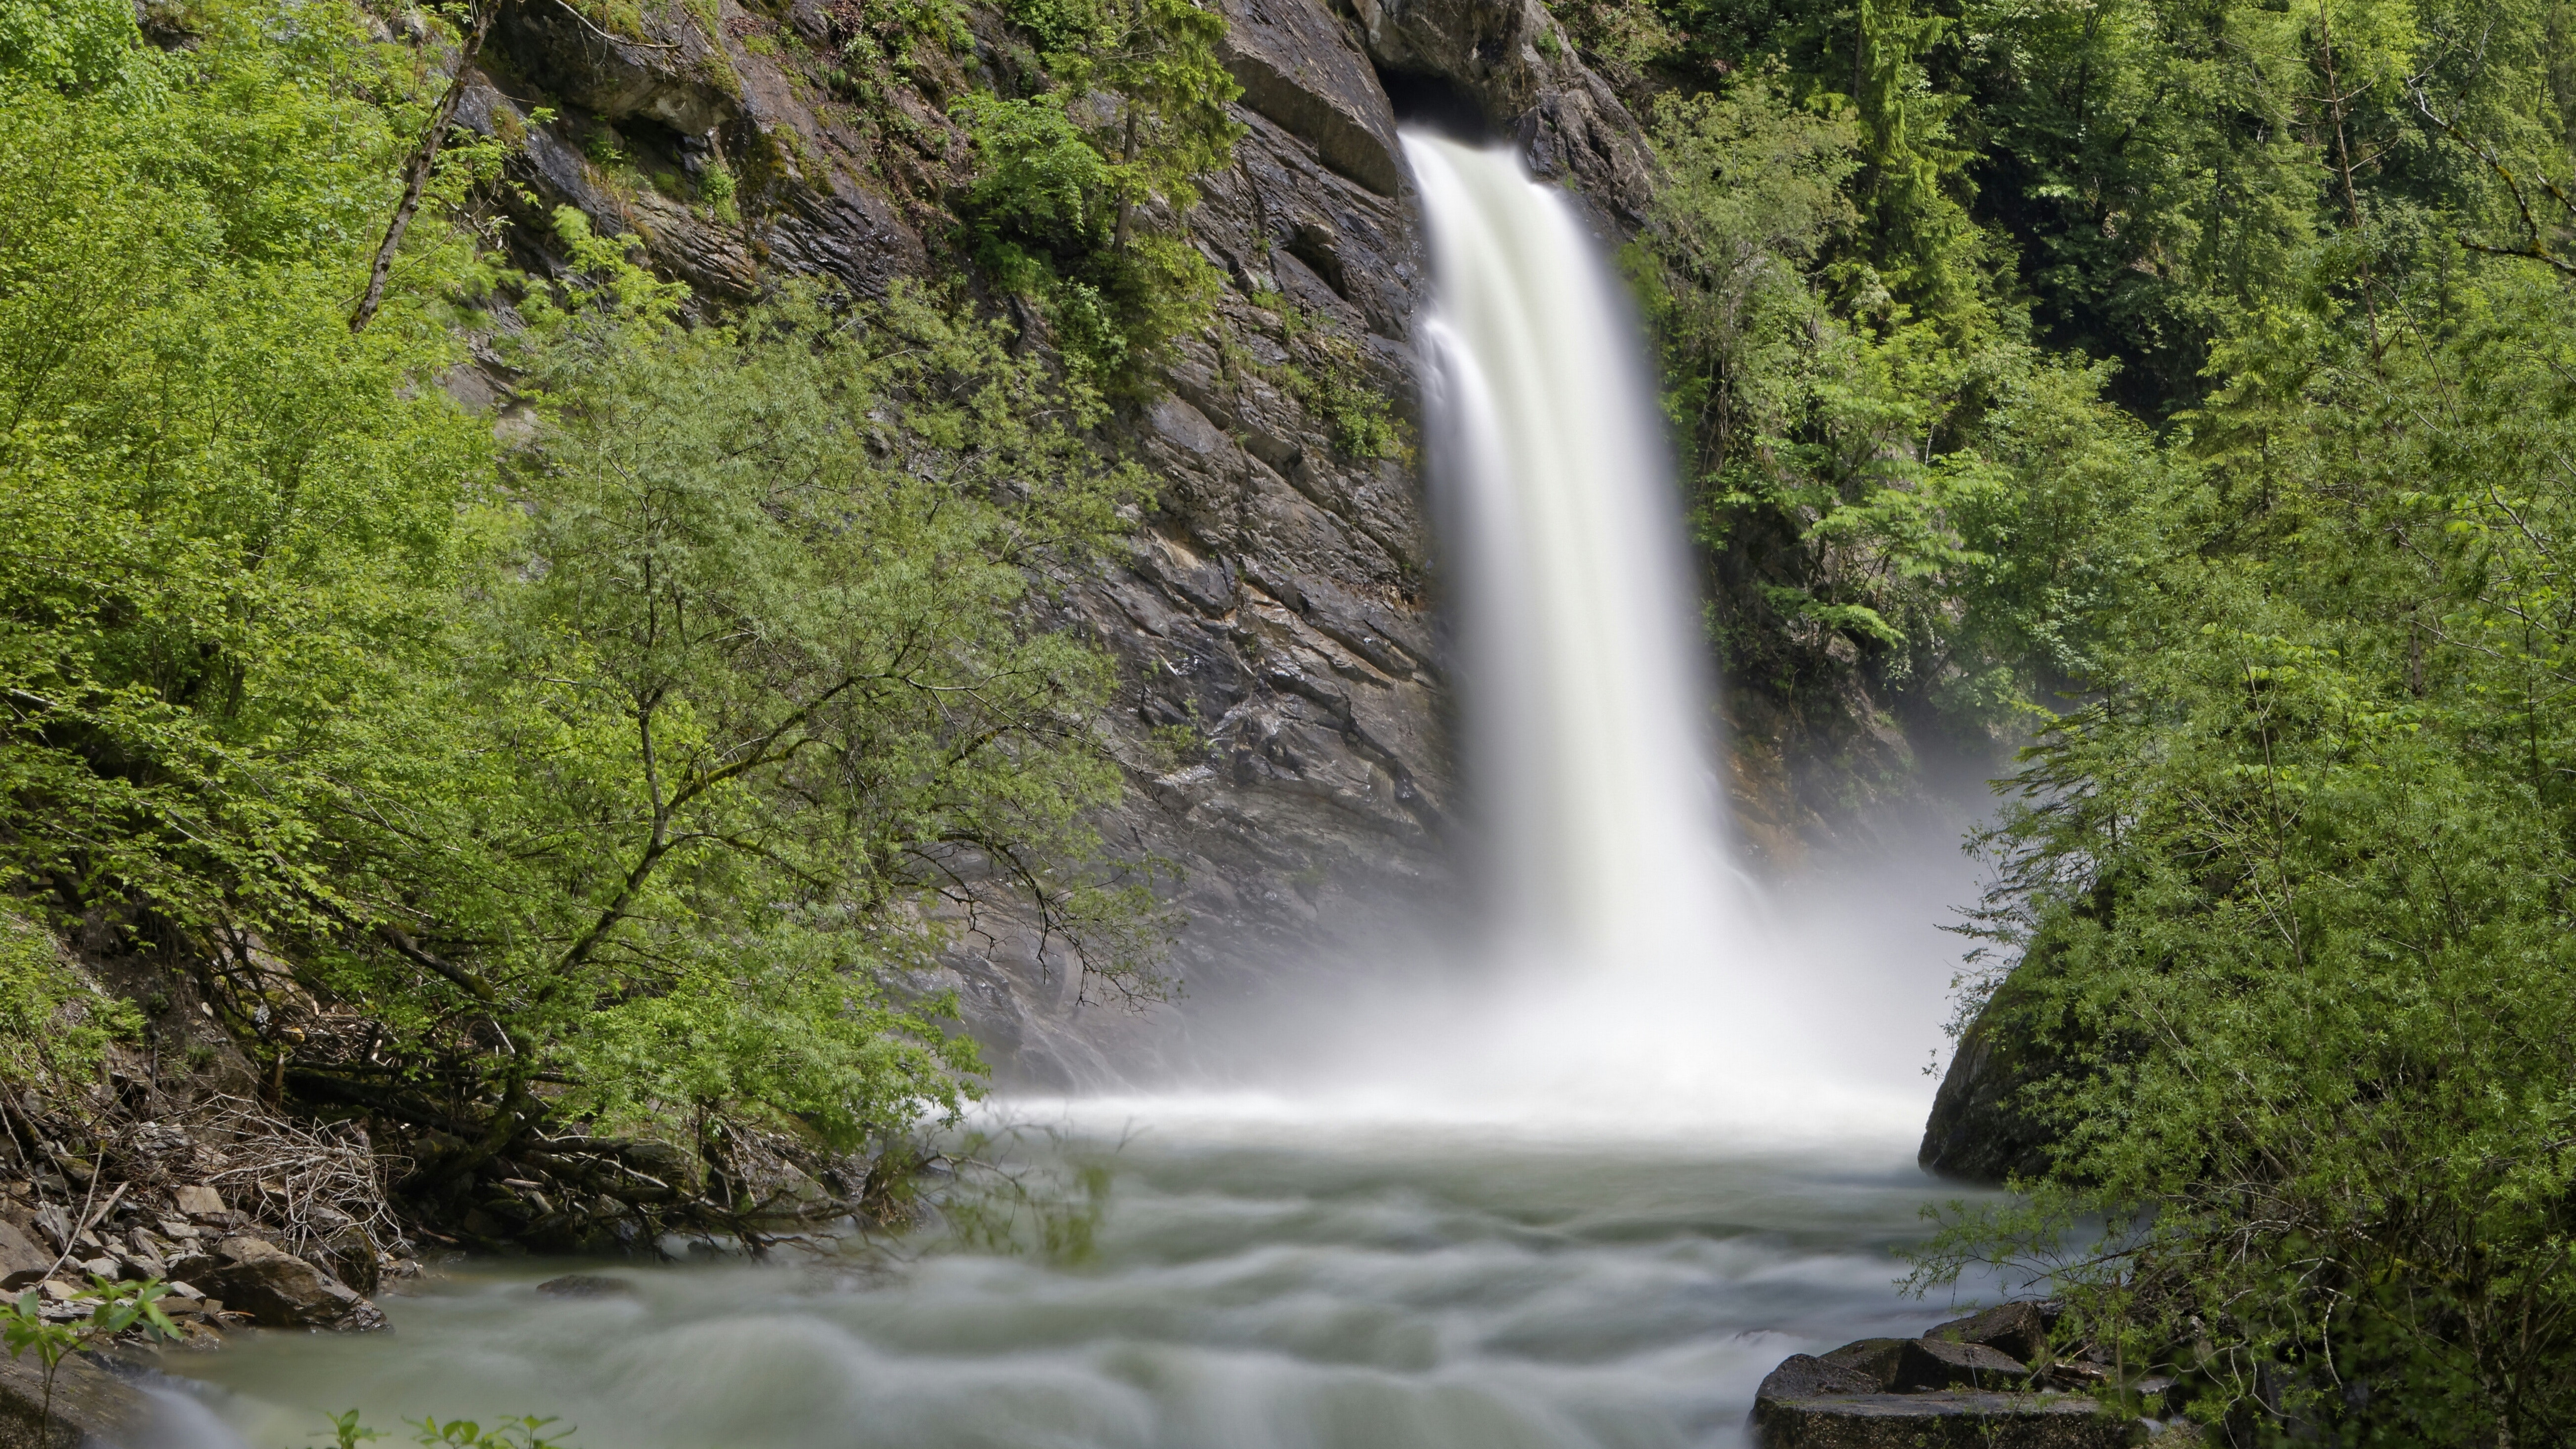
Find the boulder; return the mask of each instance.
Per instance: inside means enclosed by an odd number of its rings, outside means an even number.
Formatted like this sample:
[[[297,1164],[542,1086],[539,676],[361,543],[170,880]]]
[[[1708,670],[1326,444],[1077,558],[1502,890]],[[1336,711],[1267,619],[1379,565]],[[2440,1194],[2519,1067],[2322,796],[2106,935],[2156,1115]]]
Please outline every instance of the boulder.
[[[1808,1355],[1793,1355],[1776,1367],[1762,1382],[1757,1392],[1757,1399],[1804,1399],[1827,1395],[1851,1395],[1875,1393],[1883,1389],[1885,1385],[1870,1375]]]
[[[351,1221],[338,1227],[309,1250],[311,1261],[360,1295],[374,1294],[381,1285],[381,1267],[377,1246],[361,1226]]]
[[[214,1187],[201,1185],[179,1186],[172,1191],[176,1207],[183,1214],[190,1217],[207,1217],[225,1214],[228,1210],[220,1193]]]
[[[1896,1338],[1873,1338],[1851,1342],[1821,1357],[1825,1363],[1859,1373],[1870,1381],[1872,1391],[1892,1391],[1906,1346],[1913,1340]]]
[[[28,1233],[15,1224],[0,1219],[0,1280],[15,1274],[33,1272],[39,1279],[54,1264],[57,1254],[44,1248]]]
[[[195,1287],[263,1327],[368,1331],[386,1326],[381,1309],[309,1262],[256,1237],[236,1236],[222,1239],[204,1267],[194,1267],[188,1278]]]
[[[0,1449],[107,1449],[144,1440],[150,1416],[141,1397],[103,1371],[78,1358],[65,1360],[58,1368],[52,1388],[50,1424],[44,1415],[47,1398],[42,1367],[30,1356],[23,1358],[0,1358]]]
[[[606,1276],[576,1273],[562,1276],[538,1283],[536,1292],[551,1297],[578,1299],[630,1295],[634,1292],[633,1285],[624,1279]]]
[[[2038,1364],[2048,1353],[2051,1312],[2041,1304],[2029,1301],[2008,1302],[1964,1318],[1944,1323],[1926,1332],[1922,1337],[1990,1347],[2026,1364]]]
[[[1759,1449],[1996,1449],[2120,1449],[2128,1443],[2129,1425],[2091,1399],[2073,1396],[1947,1391],[1943,1392],[1758,1399],[1752,1416]]]
[[[1902,1393],[1959,1388],[1998,1390],[2021,1387],[2030,1374],[2026,1365],[1996,1349],[1980,1344],[1928,1338],[1907,1341],[1897,1362],[1893,1388]]]
[[[2046,1170],[2059,1137],[2058,1127],[2027,1100],[2028,1091],[2074,1071],[2086,1039],[2080,1023],[2036,1015],[2023,979],[2056,970],[2054,957],[2036,949],[1983,1007],[1960,1040],[1935,1096],[1918,1153],[1919,1166],[1944,1178],[1993,1185]]]

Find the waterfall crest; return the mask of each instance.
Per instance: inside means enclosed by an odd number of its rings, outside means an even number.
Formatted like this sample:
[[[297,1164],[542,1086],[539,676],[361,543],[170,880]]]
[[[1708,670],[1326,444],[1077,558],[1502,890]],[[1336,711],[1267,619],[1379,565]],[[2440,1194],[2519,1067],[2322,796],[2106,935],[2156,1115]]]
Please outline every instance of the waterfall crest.
[[[1747,944],[1712,747],[1711,696],[1667,445],[1622,294],[1563,196],[1529,179],[1513,154],[1411,133],[1404,139],[1430,225],[1438,302],[1422,330],[1432,487],[1459,647],[1461,747],[1489,922],[1511,956],[1556,974],[1650,978]]]

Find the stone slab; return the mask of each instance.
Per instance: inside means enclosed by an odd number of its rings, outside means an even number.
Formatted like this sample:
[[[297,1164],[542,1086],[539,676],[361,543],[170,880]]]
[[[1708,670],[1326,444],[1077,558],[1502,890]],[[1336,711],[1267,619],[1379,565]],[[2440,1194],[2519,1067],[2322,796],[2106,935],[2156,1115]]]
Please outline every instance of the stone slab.
[[[1952,1392],[1848,1395],[1758,1400],[1753,1417],[1756,1441],[1762,1449],[2123,1449],[2129,1438],[2129,1424],[2085,1396]]]

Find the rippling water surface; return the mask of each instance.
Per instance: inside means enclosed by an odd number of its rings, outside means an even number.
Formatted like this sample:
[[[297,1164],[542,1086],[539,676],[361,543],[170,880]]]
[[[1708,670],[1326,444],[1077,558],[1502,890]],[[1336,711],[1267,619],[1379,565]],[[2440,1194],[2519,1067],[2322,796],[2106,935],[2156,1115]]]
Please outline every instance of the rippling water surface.
[[[1918,1206],[1940,1193],[1897,1141],[1749,1156],[1685,1135],[1595,1141],[1482,1127],[1244,1120],[1174,1112],[1076,1136],[1077,1150],[1114,1151],[1114,1187],[1096,1258],[1068,1268],[1020,1257],[930,1251],[879,1276],[783,1266],[600,1267],[634,1284],[632,1295],[565,1302],[534,1288],[568,1264],[524,1261],[462,1265],[385,1304],[396,1331],[362,1338],[274,1334],[185,1364],[215,1415],[253,1449],[307,1445],[327,1412],[358,1406],[380,1428],[408,1418],[553,1414],[580,1427],[574,1443],[600,1449],[1096,1446],[1166,1449],[1737,1445],[1758,1378],[1783,1356],[1874,1333],[1918,1332],[1948,1310],[1899,1295],[1892,1247],[1919,1235]]]

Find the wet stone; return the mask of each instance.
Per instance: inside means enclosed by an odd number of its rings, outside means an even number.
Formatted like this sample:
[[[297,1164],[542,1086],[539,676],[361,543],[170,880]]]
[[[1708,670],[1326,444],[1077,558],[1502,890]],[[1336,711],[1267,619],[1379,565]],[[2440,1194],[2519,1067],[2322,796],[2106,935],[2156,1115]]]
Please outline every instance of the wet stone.
[[[1941,1392],[1757,1399],[1753,1417],[1756,1440],[1762,1449],[1998,1449],[2122,1449],[2129,1441],[2129,1424],[2088,1397],[2061,1395],[1945,1391]]]
[[[635,1291],[633,1285],[624,1279],[600,1275],[568,1274],[537,1284],[536,1292],[551,1297],[570,1299],[583,1299],[631,1295]]]
[[[1997,1390],[2021,1387],[2029,1372],[2022,1362],[1998,1350],[1979,1344],[1927,1338],[1907,1341],[1898,1360],[1893,1387],[1900,1392],[1965,1388]]]

